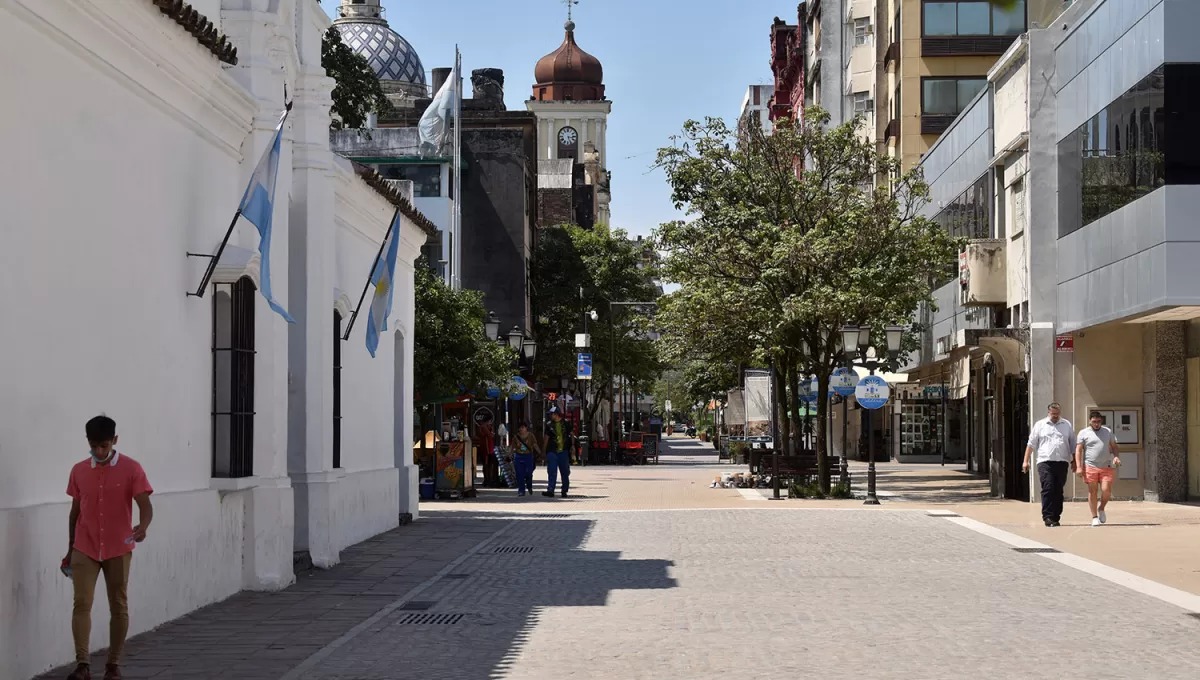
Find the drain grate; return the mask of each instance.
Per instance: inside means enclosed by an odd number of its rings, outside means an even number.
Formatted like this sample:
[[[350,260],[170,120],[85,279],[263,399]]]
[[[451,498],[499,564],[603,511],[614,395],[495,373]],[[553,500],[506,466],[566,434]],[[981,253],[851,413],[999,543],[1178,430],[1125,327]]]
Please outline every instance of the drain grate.
[[[571,515],[563,513],[547,513],[545,514],[539,514],[535,516],[537,519],[552,518],[567,518],[571,516]]]
[[[534,547],[528,546],[500,546],[491,551],[495,554],[530,553],[534,551]]]
[[[433,601],[410,601],[399,607],[400,610],[405,611],[425,611],[430,609],[437,603]]]
[[[1023,553],[1060,553],[1061,551],[1057,549],[1049,547],[1019,547],[1013,548],[1016,552]]]
[[[463,618],[464,614],[410,614],[401,618],[398,622],[399,625],[453,625],[459,623]]]
[[[443,578],[450,580],[458,580],[465,579],[469,578],[470,574],[462,573],[454,573],[452,574],[448,574]]]

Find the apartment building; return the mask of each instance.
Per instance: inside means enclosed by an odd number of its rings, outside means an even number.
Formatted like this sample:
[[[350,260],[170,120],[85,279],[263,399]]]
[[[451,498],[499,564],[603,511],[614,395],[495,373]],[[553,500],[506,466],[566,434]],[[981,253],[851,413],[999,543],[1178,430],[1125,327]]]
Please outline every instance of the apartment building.
[[[925,214],[970,240],[953,276],[935,291],[939,309],[928,313],[927,350],[909,366],[911,399],[902,400],[900,430],[920,429],[931,450],[957,448],[974,470],[990,478],[995,495],[1036,500],[1036,482],[1019,469],[1028,427],[1055,400],[1078,430],[1093,410],[1101,412],[1123,450],[1114,496],[1168,502],[1200,498],[1200,284],[1192,256],[1200,243],[1200,228],[1192,217],[1200,208],[1200,139],[1187,124],[1200,100],[1200,47],[1188,30],[1200,24],[1200,4],[1190,0],[1078,0],[1015,40],[988,73],[984,83],[921,161],[933,195]],[[1087,488],[1074,478],[1067,483],[1067,496],[1084,498]]]

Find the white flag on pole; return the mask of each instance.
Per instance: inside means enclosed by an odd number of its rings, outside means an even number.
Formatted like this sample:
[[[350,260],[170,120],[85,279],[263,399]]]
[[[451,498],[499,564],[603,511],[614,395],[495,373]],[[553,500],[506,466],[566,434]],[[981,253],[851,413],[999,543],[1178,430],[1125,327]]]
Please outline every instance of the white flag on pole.
[[[456,101],[460,96],[458,90],[460,78],[456,59],[456,64],[450,75],[435,95],[430,105],[421,118],[418,126],[421,145],[429,144],[440,150],[447,140],[450,129],[449,122],[451,115],[455,110]]]

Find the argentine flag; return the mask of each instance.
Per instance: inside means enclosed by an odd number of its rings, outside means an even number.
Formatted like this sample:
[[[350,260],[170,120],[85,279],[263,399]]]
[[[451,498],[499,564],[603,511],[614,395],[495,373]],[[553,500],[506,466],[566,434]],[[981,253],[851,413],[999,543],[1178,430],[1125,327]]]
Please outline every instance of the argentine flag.
[[[366,333],[366,347],[374,359],[381,334],[387,330],[387,320],[392,308],[394,273],[397,256],[401,214],[397,209],[381,252],[381,256],[377,262],[371,277],[370,284],[375,289],[370,308]]]
[[[287,311],[274,299],[271,290],[270,267],[270,250],[274,199],[280,156],[282,128],[290,107],[282,115],[276,128],[273,140],[252,175],[238,210],[245,219],[255,225],[260,235],[260,280],[261,292],[272,310],[278,313],[289,323],[295,323]]]

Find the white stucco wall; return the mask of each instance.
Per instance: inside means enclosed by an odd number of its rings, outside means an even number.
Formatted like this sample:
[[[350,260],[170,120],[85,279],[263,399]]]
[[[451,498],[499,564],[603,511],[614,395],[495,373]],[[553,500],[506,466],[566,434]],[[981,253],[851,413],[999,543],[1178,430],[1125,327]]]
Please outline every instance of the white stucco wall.
[[[87,456],[82,424],[101,411],[117,419],[121,450],[142,463],[154,487],[155,518],[148,541],[138,547],[130,576],[131,636],[246,588],[275,589],[292,583],[293,527],[304,521],[335,554],[343,548],[396,525],[398,512],[416,512],[416,469],[395,470],[396,434],[410,432],[409,410],[393,408],[398,396],[411,402],[411,341],[402,344],[400,358],[390,330],[372,361],[363,346],[365,313],[344,349],[345,469],[332,472],[323,517],[298,516],[289,466],[289,355],[332,351],[332,313],[338,289],[360,291],[391,214],[384,200],[351,175],[352,193],[385,215],[352,215],[334,232],[336,171],[328,150],[328,81],[319,67],[319,36],[329,20],[315,0],[200,0],[193,5],[219,24],[239,48],[240,66],[225,66],[147,0],[0,0],[0,63],[25,65],[0,71],[0,88],[37,104],[6,109],[6,149],[0,164],[0,283],[9,294],[0,297],[0,345],[10,359],[0,382],[0,465],[12,473],[0,476],[0,676],[19,680],[70,660],[70,583],[57,569],[66,549],[67,477],[71,465]],[[212,300],[185,296],[199,283],[206,262],[186,252],[214,252],[278,118],[285,84],[297,103],[285,128],[278,181],[271,264],[275,297],[293,312],[314,309],[313,345],[256,297],[254,478],[211,480]],[[406,222],[391,329],[412,329],[412,262],[425,235]],[[215,280],[257,275],[257,233],[244,221],[235,231]],[[323,229],[332,247],[300,258],[320,279],[293,286],[294,227]],[[104,594],[98,591],[92,647],[107,646]],[[332,414],[312,407],[326,431]],[[308,386],[327,390],[332,382],[318,376]],[[334,253],[344,250],[351,265],[343,271]],[[404,385],[397,391],[395,361],[403,366]],[[331,397],[321,392],[305,404],[326,404]]]

